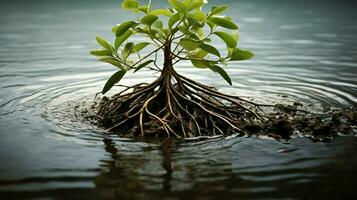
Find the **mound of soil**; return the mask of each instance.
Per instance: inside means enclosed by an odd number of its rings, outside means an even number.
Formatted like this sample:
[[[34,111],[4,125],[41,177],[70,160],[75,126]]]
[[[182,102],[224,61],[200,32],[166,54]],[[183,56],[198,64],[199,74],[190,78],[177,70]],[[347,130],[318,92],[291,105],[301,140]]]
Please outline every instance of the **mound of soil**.
[[[268,136],[277,139],[289,139],[296,136],[303,136],[311,138],[315,140],[324,141],[335,137],[339,135],[352,135],[357,133],[357,113],[356,109],[340,110],[330,111],[326,113],[312,113],[302,109],[304,104],[297,102],[292,105],[285,105],[281,104],[271,105],[259,105],[259,115],[263,119],[259,119],[254,115],[250,113],[246,113],[235,120],[240,129],[238,133],[242,136],[248,136],[252,135],[261,136]],[[88,121],[108,130],[107,122],[98,123],[102,118],[97,114],[103,112],[103,106],[108,106],[109,102],[111,105],[113,100],[118,98],[114,96],[112,100],[106,97],[93,104],[90,109],[84,109],[80,107],[76,107],[78,113],[82,113]],[[164,129],[158,121],[151,121],[151,124],[144,124],[145,137],[166,137],[167,135]],[[113,132],[123,137],[127,137],[134,138],[141,137],[139,124],[119,129],[113,129],[109,132]],[[228,135],[236,132],[233,129],[227,126],[223,133],[213,132],[201,129],[201,135],[210,136],[223,134]],[[256,105],[249,105],[247,102],[243,104],[251,109],[257,109]],[[190,131],[188,137],[200,136],[198,134]],[[194,124],[188,123],[188,129],[194,129]],[[196,113],[195,118],[197,119],[204,118]]]

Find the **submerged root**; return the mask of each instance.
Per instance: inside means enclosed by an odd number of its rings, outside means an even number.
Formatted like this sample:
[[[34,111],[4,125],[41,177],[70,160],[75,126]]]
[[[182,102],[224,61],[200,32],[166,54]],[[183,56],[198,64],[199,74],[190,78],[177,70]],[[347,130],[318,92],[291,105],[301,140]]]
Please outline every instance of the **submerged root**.
[[[328,125],[322,123],[321,116],[317,116],[306,111],[298,109],[298,106],[271,105],[264,105],[255,103],[236,96],[224,94],[211,87],[209,87],[182,76],[172,69],[165,72],[156,80],[150,84],[140,84],[128,87],[118,94],[109,99],[104,97],[99,105],[96,120],[98,126],[104,127],[107,131],[117,133],[123,136],[130,137],[167,137],[186,138],[198,136],[211,136],[235,133],[246,134],[267,134],[277,138],[289,138],[293,131],[297,129],[306,131],[313,134],[323,132],[328,136],[332,131],[336,132],[341,131],[339,126],[333,130],[332,122]],[[266,113],[263,108],[273,108],[277,111],[282,111],[276,113],[272,112]],[[349,127],[354,124],[349,124],[344,128]],[[298,112],[303,114],[296,115]],[[294,116],[293,120],[290,116]]]

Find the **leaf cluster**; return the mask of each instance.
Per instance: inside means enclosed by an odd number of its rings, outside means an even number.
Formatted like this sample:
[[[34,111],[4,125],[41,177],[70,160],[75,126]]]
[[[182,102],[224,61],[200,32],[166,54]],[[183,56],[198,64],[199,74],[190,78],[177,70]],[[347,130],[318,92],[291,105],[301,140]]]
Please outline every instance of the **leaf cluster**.
[[[212,7],[209,12],[203,12],[202,7],[208,2],[205,0],[168,0],[168,8],[152,9],[150,0],[145,4],[140,4],[138,0],[122,0],[122,9],[131,11],[137,15],[138,19],[134,20],[126,21],[113,27],[112,30],[115,35],[116,40],[112,43],[98,36],[96,39],[102,48],[98,50],[91,51],[91,54],[99,57],[102,62],[108,63],[120,69],[107,82],[102,92],[104,94],[130,70],[137,71],[152,64],[156,65],[157,52],[169,48],[170,53],[169,58],[175,64],[182,60],[189,60],[196,68],[209,68],[214,72],[219,73],[231,86],[232,84],[230,77],[223,68],[230,61],[237,61],[250,59],[253,55],[250,51],[243,50],[238,48],[238,26],[234,23],[230,17],[223,15],[227,9],[226,5],[216,6]],[[213,39],[218,39],[225,43],[226,47],[226,51],[220,52],[212,43]],[[148,40],[144,42],[135,43],[129,40],[135,35],[143,36]],[[143,56],[141,52],[150,45],[153,50]]]

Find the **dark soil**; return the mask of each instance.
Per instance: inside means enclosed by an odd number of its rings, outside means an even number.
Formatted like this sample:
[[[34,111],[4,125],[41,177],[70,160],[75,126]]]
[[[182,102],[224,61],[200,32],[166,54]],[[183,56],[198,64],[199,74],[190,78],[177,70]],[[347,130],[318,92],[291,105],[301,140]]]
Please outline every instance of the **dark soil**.
[[[356,134],[357,126],[357,113],[356,109],[338,110],[318,114],[298,109],[303,107],[303,103],[296,102],[291,105],[285,105],[279,104],[262,106],[261,113],[264,113],[263,120],[257,120],[253,115],[246,115],[237,120],[241,130],[240,135],[250,136],[251,135],[261,136],[265,135],[277,139],[289,139],[293,137],[300,136],[308,137],[314,139],[314,140],[325,141],[340,135],[351,135]],[[107,105],[110,99],[104,96],[101,100],[93,105],[90,110],[81,110],[82,114],[93,123],[98,124],[98,112],[103,105]],[[150,137],[166,137],[165,131],[160,125],[160,123],[155,123],[151,124],[145,124],[145,135]],[[134,126],[131,128],[111,131],[125,137],[140,137],[140,130],[139,126]],[[234,133],[231,129],[227,129],[223,134],[227,135]],[[204,135],[210,136],[215,135],[219,135],[219,133],[213,134],[206,130]],[[189,135],[190,138],[198,135]],[[201,118],[197,114],[195,118]],[[187,124],[190,126],[195,126],[191,124]],[[104,128],[109,128],[104,126],[100,126]]]

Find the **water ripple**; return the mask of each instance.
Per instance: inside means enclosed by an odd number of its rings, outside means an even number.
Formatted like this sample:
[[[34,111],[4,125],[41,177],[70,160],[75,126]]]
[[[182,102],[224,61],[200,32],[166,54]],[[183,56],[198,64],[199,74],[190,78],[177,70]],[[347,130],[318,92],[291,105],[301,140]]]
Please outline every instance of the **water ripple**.
[[[309,192],[313,199],[339,198],[338,194],[352,194],[350,188],[354,186],[357,163],[355,157],[356,139],[342,137],[330,143],[315,143],[301,137],[287,142],[251,137],[244,138],[233,136],[200,137],[181,141],[159,141],[124,139],[82,121],[80,113],[93,104],[95,95],[100,91],[106,80],[116,69],[97,61],[89,55],[89,50],[95,48],[95,33],[113,39],[109,28],[120,20],[130,18],[117,10],[118,5],[112,2],[80,1],[62,1],[58,3],[35,0],[27,3],[16,1],[0,1],[0,144],[0,184],[0,197],[13,199],[30,198],[90,199],[96,197],[104,199],[185,199],[188,195],[192,198],[200,195],[206,199],[268,198],[304,199]],[[293,1],[275,2],[236,1],[227,3],[231,8],[237,5],[237,13],[233,8],[228,11],[240,25],[239,48],[252,50],[256,55],[252,60],[229,64],[225,69],[232,79],[234,87],[230,87],[219,75],[208,70],[194,68],[190,62],[184,62],[177,65],[177,70],[184,75],[208,85],[217,87],[220,91],[245,97],[261,103],[291,103],[298,101],[306,105],[308,109],[319,111],[329,107],[348,107],[357,105],[357,52],[355,12],[348,2],[338,5],[343,7],[343,12],[334,12],[338,8],[331,2],[317,1],[301,4]],[[129,74],[121,81],[125,86],[141,82],[151,82],[154,76],[148,70],[134,74]],[[218,40],[213,43],[222,53],[226,53],[226,46]],[[116,87],[108,96],[120,91],[121,87]],[[153,1],[153,6],[158,6],[159,1]]]

